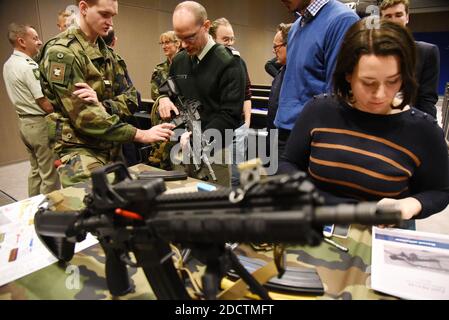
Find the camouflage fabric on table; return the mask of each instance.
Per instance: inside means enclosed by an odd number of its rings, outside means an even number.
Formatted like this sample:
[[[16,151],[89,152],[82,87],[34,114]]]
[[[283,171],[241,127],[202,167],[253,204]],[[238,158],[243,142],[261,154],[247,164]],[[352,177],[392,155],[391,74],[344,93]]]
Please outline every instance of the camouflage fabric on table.
[[[316,296],[317,299],[392,299],[392,297],[381,294],[370,289],[371,264],[371,227],[356,225],[351,225],[348,238],[344,239],[333,237],[332,240],[343,246],[347,247],[349,251],[345,252],[325,242],[316,247],[302,246],[290,246],[286,248],[287,264],[315,268],[324,286],[325,295],[321,296]],[[242,245],[237,249],[237,253],[250,257],[256,257],[263,260],[270,261],[273,259],[272,251],[266,252],[256,252],[251,247]],[[295,299],[295,294],[288,297],[282,297]],[[303,296],[297,296],[300,300]]]
[[[317,272],[324,287],[324,295],[315,295],[305,292],[301,294],[295,293],[290,289],[279,291],[270,291],[270,295],[273,299],[290,300],[303,300],[307,299],[326,300],[348,300],[353,299],[360,300],[397,299],[393,297],[374,291],[370,288],[371,266],[371,227],[356,225],[352,225],[347,239],[332,237],[334,241],[348,248],[349,252],[345,252],[325,242],[316,247],[304,246],[287,246],[286,251],[286,264],[291,267],[314,268]],[[241,244],[233,251],[238,255],[249,257],[269,263],[273,261],[273,250],[255,250],[253,246]],[[204,266],[195,261],[195,263],[189,263],[188,266],[196,282],[201,284],[201,276],[205,270]],[[227,289],[235,283],[231,278],[225,278],[222,282],[223,289]],[[258,299],[254,294],[248,293],[245,298]]]
[[[352,224],[348,238],[344,239],[333,237],[334,241],[348,248],[350,252],[344,252],[337,248],[324,242],[319,247],[293,246],[287,247],[287,265],[315,268],[323,284],[325,293],[321,296],[282,294],[271,292],[272,297],[278,299],[394,299],[393,297],[374,292],[370,287],[371,241],[371,228]],[[113,299],[107,289],[105,275],[105,260],[103,251],[98,244],[75,255],[68,266],[55,264],[6,285],[0,287],[0,299]],[[67,188],[49,195],[53,208],[60,210],[77,210],[83,207],[82,199],[86,193],[85,188]],[[130,276],[135,287],[135,291],[119,299],[156,299],[141,269],[128,268]],[[235,249],[237,254],[255,258],[269,262],[273,259],[271,251],[254,251],[249,245],[241,245]],[[190,178],[184,180],[167,182],[168,193],[176,189],[188,192],[195,190],[198,180]],[[205,269],[200,263],[189,264],[188,268],[198,282]],[[131,173],[137,173],[148,170],[158,170],[142,164],[131,167]],[[79,281],[76,281],[78,275]]]
[[[0,300],[4,299],[25,300],[40,300],[45,299],[70,300],[75,299],[82,300],[119,299],[116,297],[112,297],[107,288],[105,274],[105,259],[104,252],[98,244],[77,254],[67,265],[55,264],[27,276],[7,285],[0,287]],[[156,299],[141,269],[129,268],[129,273],[132,283],[135,287],[135,292],[119,298],[121,299]]]

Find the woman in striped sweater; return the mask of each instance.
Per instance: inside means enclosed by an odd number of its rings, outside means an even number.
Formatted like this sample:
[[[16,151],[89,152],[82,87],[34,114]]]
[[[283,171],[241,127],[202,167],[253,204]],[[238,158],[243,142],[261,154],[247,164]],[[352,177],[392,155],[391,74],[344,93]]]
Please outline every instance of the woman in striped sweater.
[[[403,220],[425,218],[444,209],[449,204],[449,164],[448,151],[442,131],[435,119],[414,108],[409,107],[416,92],[416,84],[414,76],[415,62],[415,50],[413,38],[404,27],[382,20],[377,26],[363,19],[349,29],[341,48],[334,74],[334,94],[316,97],[308,102],[296,123],[279,167],[279,174],[301,169],[307,172],[318,188],[344,201],[379,201],[383,203],[395,203],[401,208]],[[408,227],[414,228],[414,221]]]

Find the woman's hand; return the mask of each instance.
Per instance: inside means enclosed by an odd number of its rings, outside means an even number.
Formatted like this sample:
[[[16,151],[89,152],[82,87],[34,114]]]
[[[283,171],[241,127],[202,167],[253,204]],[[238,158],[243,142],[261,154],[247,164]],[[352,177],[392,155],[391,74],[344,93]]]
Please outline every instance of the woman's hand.
[[[412,197],[407,197],[409,198],[399,199],[383,198],[376,204],[379,206],[397,206],[398,210],[400,210],[402,219],[407,220],[411,219],[420,213],[422,209],[421,203],[416,199]],[[379,225],[380,228],[392,227],[395,225]]]

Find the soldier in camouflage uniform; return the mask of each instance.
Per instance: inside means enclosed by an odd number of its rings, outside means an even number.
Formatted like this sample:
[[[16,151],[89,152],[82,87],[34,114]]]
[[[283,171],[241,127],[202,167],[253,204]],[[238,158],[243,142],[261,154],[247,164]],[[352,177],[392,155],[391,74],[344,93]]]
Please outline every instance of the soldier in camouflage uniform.
[[[173,59],[179,50],[180,46],[180,42],[173,31],[168,31],[161,34],[159,43],[161,46],[165,56],[167,57],[166,61],[159,64],[154,68],[151,79],[151,98],[156,101],[153,105],[151,116],[151,121],[152,125],[161,123],[161,120],[157,111],[158,105],[159,89],[160,85],[164,83],[168,76],[170,66]],[[150,165],[158,167],[167,170],[172,170],[173,166],[170,160],[170,151],[174,143],[172,142],[157,142],[152,145],[148,161]]]
[[[159,97],[159,86],[167,79],[170,66],[171,62],[168,58],[167,60],[157,65],[156,66],[153,71],[151,78],[151,97],[154,101],[155,100]]]
[[[180,46],[180,42],[173,31],[168,31],[161,34],[159,43],[161,46],[165,56],[167,57],[166,61],[159,64],[154,68],[151,79],[151,97],[154,101],[159,97],[159,93],[158,89],[161,84],[167,79],[170,66],[174,57],[179,50]]]
[[[136,90],[125,77],[126,71],[124,62],[106,46],[101,37],[106,35],[112,26],[112,18],[118,12],[118,2],[114,0],[78,1],[80,12],[80,28],[69,29],[47,42],[43,50],[40,62],[41,80],[44,93],[55,107],[55,112],[48,116],[50,136],[54,143],[54,150],[60,157],[62,164],[58,169],[63,188],[88,179],[91,171],[112,161],[121,160],[121,143],[133,141],[144,143],[167,140],[172,134],[173,125],[165,124],[155,126],[148,130],[140,130],[125,122],[126,117],[130,116],[137,106]]]

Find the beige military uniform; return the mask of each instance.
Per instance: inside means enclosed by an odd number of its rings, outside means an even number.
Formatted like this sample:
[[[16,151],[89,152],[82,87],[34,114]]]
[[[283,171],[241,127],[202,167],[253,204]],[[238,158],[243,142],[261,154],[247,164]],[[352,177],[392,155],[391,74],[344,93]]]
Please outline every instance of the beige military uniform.
[[[15,106],[19,119],[19,126],[21,138],[27,149],[31,166],[31,170],[28,179],[28,193],[30,197],[41,193],[46,194],[59,188],[59,182],[58,175],[54,166],[55,156],[49,146],[47,125],[45,119],[45,112],[36,104],[36,99],[42,98],[43,96],[39,79],[39,69],[37,63],[24,53],[15,50],[11,56],[4,65],[3,70],[3,75],[8,95],[11,101]]]

